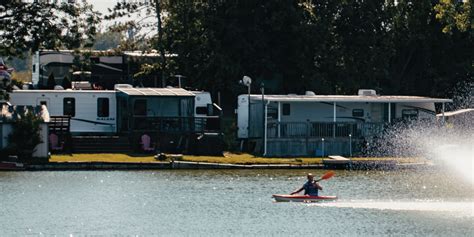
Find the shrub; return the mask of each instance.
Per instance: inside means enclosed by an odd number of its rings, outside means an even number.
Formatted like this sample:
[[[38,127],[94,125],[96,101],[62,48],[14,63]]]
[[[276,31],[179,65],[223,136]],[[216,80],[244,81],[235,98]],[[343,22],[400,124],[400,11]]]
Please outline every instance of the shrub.
[[[51,73],[48,78],[47,83],[47,89],[54,89],[54,88],[56,85],[55,77],[54,77],[53,73]]]
[[[65,76],[62,83],[62,87],[65,89],[67,89],[72,88],[72,84],[70,79],[66,76]]]
[[[42,118],[36,115],[32,111],[28,111],[15,120],[12,125],[12,131],[8,138],[9,143],[8,148],[13,150],[17,152],[18,156],[23,159],[31,157],[32,153],[35,151],[35,147],[42,142],[40,135],[40,125],[42,122]]]

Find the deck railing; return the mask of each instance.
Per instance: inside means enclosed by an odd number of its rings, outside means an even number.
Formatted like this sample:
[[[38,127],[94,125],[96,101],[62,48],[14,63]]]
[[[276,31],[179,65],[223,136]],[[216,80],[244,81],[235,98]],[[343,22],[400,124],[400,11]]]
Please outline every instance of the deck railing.
[[[134,116],[131,123],[130,129],[133,131],[145,131],[156,132],[179,133],[195,133],[212,132],[216,132],[220,131],[220,116],[198,117],[156,117]]]
[[[350,135],[354,138],[359,138],[371,136],[379,134],[383,131],[384,125],[383,123],[362,123],[340,122],[269,122],[267,125],[267,138],[297,138],[328,137],[347,137]]]

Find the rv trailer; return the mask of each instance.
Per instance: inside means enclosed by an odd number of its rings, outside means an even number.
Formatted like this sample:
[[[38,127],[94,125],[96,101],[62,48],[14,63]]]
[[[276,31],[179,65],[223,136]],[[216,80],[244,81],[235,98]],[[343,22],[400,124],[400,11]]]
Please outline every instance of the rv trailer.
[[[133,74],[139,71],[140,64],[135,62],[139,59],[144,62],[154,61],[161,56],[159,53],[154,52],[130,51],[126,51],[118,53],[108,51],[94,50],[81,51],[63,50],[39,50],[34,53],[32,61],[32,83],[34,88],[41,89],[47,86],[48,77],[54,75],[56,85],[62,85],[63,80],[66,76],[72,81],[89,82],[110,90],[114,89],[114,85],[120,83],[131,83]],[[156,77],[154,83],[154,87],[159,87],[158,82]],[[167,54],[167,57],[176,57],[176,54]],[[166,86],[165,80],[160,83],[162,87]],[[90,57],[84,57],[87,53]]]
[[[116,91],[82,90],[14,90],[10,95],[10,103],[14,105],[33,106],[46,105],[51,116],[70,116],[70,131],[73,135],[78,134],[115,134],[117,131]]]
[[[414,96],[378,96],[374,90],[359,90],[358,95],[317,95],[311,91],[303,95],[290,94],[286,95],[258,95],[239,95],[237,101],[237,121],[238,125],[237,138],[250,144],[250,151],[268,156],[320,156],[336,154],[341,155],[347,155],[352,152],[349,148],[349,141],[356,142],[375,137],[380,135],[386,125],[399,121],[416,119],[420,120],[429,119],[436,119],[435,103],[442,104],[452,102],[452,100]]]
[[[32,83],[35,88],[45,88],[47,85],[48,77],[53,76],[57,85],[61,85],[65,77],[67,77],[72,81],[86,81],[100,84],[105,88],[112,89],[114,84],[127,79],[127,73],[124,61],[124,56],[120,55],[102,56],[90,56],[88,64],[84,64],[85,57],[70,50],[62,50],[58,51],[52,50],[39,50],[33,55],[32,64]],[[100,51],[91,51],[94,53],[103,53]],[[73,72],[74,67],[79,71]],[[83,74],[78,76],[78,72]]]
[[[127,84],[116,84],[114,90],[109,91],[101,90],[14,90],[10,95],[10,103],[18,106],[27,105],[31,106],[40,105],[46,105],[52,118],[66,118],[68,126],[67,132],[72,135],[72,140],[78,140],[79,137],[86,141],[88,136],[93,136],[97,139],[104,140],[108,137],[128,138],[130,147],[137,149],[141,136],[147,135],[153,138],[160,146],[162,151],[172,146],[171,151],[186,150],[190,152],[194,150],[199,151],[195,147],[203,147],[202,143],[214,147],[214,149],[200,150],[200,153],[220,151],[214,144],[221,145],[220,118],[220,108],[212,102],[210,93],[201,91],[190,91],[180,88],[135,88]],[[96,146],[101,141],[95,141],[89,146]]]

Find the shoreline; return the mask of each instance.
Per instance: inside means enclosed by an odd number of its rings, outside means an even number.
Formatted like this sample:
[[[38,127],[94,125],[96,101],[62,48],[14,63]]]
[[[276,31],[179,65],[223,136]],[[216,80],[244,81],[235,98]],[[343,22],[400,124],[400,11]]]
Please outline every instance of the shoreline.
[[[326,164],[242,164],[222,163],[206,162],[184,161],[166,161],[144,162],[74,162],[55,162],[22,164],[17,167],[6,169],[0,169],[0,171],[69,171],[92,170],[110,171],[115,170],[166,170],[189,169],[316,169],[327,170],[331,169],[344,170],[386,170],[409,169],[413,169],[430,166],[431,164],[425,162],[411,163],[397,163],[392,160],[386,162],[380,161],[353,161],[347,164],[328,165]]]
[[[231,153],[226,153],[222,156],[198,156],[175,154],[165,154],[162,156],[154,156],[146,154],[92,153],[88,154],[71,154],[53,155],[47,159],[34,159],[26,161],[23,163],[17,160],[6,161],[0,162],[0,171],[43,171],[106,170],[154,170],[191,169],[328,169],[351,170],[383,170],[410,169],[432,165],[430,161],[424,158],[412,157],[357,157],[345,158],[340,156],[304,158],[275,158],[259,157],[244,153],[239,154]]]

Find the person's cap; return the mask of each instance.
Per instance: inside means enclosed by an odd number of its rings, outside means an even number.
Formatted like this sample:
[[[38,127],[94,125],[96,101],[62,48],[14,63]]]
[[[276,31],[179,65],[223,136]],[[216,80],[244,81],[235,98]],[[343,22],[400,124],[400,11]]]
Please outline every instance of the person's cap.
[[[307,176],[310,177],[308,176],[314,177],[314,175],[312,173],[308,173]]]

